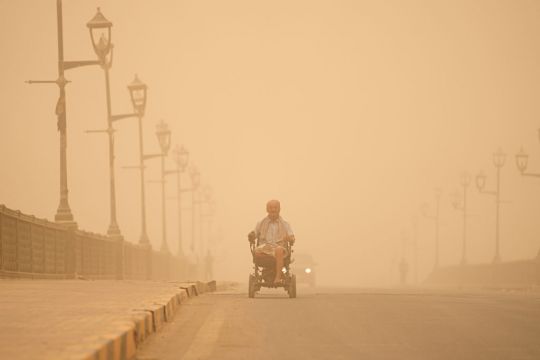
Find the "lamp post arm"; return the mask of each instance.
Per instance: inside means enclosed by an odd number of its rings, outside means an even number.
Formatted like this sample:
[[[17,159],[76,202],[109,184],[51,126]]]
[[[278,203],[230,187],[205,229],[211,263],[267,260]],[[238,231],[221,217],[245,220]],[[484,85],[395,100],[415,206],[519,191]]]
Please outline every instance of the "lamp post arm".
[[[98,60],[85,60],[83,61],[64,61],[63,60],[62,65],[65,71],[66,70],[79,67],[93,65],[99,65],[102,63]]]
[[[425,214],[423,214],[424,217],[431,220],[437,220],[437,216],[433,215]]]
[[[523,176],[529,177],[533,177],[540,178],[540,173],[528,173],[524,172],[520,174]]]
[[[31,84],[40,84],[51,83],[58,84],[58,80],[27,80],[26,83]],[[71,81],[66,81],[66,83],[69,83]]]
[[[457,206],[452,207],[454,208],[454,210],[462,212],[466,211],[465,210],[465,209],[463,205],[459,206],[455,207]]]
[[[490,195],[495,196],[497,196],[497,192],[495,191],[489,191],[483,190],[479,190],[480,194]]]
[[[154,158],[162,157],[164,155],[162,154],[146,154],[148,155],[143,155],[143,160],[146,160]]]
[[[89,133],[108,133],[112,131],[113,132],[115,131],[110,129],[106,129],[104,130],[88,130],[84,132]]]
[[[138,114],[134,113],[128,113],[130,114],[125,114],[111,115],[111,120],[112,122],[120,120],[126,118],[134,117],[138,117]]]

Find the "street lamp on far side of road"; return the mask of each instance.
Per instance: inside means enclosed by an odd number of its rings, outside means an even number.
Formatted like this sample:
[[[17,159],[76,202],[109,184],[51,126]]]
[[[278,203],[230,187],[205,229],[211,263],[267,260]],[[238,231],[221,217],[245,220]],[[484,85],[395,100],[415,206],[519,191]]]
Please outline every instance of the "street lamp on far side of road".
[[[516,165],[519,171],[522,176],[540,178],[540,173],[537,173],[527,172],[529,156],[522,147],[519,152],[515,155]],[[537,254],[537,259],[539,259],[540,261],[540,248]],[[539,138],[540,136],[540,128],[539,130]]]
[[[463,189],[463,196],[461,200],[459,198],[459,194],[455,193],[452,205],[453,205],[454,209],[462,211],[463,215],[463,219],[462,256],[460,261],[461,265],[467,265],[467,218],[468,214],[467,209],[467,191],[471,181],[470,175],[467,173],[463,173],[461,177],[461,185]]]
[[[495,253],[493,261],[494,263],[498,263],[501,261],[500,252],[500,237],[499,233],[500,223],[500,206],[501,202],[500,195],[500,174],[501,168],[505,165],[506,159],[506,154],[499,148],[493,155],[493,163],[496,169],[496,186],[495,190],[491,191],[485,190],[486,181],[487,177],[482,171],[476,177],[476,184],[478,191],[482,194],[490,195],[495,196],[496,211],[496,215],[495,244]]]
[[[439,188],[435,188],[435,210],[434,214],[428,213],[428,206],[426,203],[422,208],[422,215],[427,218],[433,220],[435,223],[435,250],[434,269],[437,269],[439,266],[439,235],[440,203],[440,199],[443,191]]]

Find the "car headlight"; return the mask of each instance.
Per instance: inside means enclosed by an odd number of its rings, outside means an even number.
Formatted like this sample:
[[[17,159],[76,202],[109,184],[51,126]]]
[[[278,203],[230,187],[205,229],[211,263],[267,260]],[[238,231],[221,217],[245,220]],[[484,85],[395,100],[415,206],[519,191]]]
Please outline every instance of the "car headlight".
[[[312,270],[310,268],[306,268],[305,271],[305,273],[310,274]]]

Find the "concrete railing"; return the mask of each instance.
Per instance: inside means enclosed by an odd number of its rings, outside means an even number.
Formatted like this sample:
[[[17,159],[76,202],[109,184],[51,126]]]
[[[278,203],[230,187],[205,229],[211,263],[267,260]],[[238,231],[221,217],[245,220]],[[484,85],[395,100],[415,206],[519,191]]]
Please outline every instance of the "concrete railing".
[[[470,265],[464,265],[441,267],[433,271],[427,278],[426,283],[437,285],[481,286],[531,286],[540,285],[540,259],[536,259],[504,262],[498,263]]]
[[[164,253],[155,251],[150,248],[120,240],[115,240],[103,235],[77,230],[69,230],[58,224],[14,211],[0,204],[0,277],[56,278],[72,278],[81,277],[91,279],[168,279],[182,280],[186,279],[187,267],[183,259]]]

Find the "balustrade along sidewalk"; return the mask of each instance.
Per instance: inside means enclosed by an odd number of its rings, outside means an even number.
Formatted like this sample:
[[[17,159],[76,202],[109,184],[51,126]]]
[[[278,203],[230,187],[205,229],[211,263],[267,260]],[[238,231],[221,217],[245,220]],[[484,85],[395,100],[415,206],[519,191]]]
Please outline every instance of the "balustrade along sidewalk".
[[[90,279],[185,280],[189,278],[196,278],[196,267],[187,263],[186,259],[152,249],[148,246],[133,244],[122,239],[116,239],[85,231],[68,229],[58,224],[21,213],[0,205],[0,277],[19,278],[63,279],[85,278]]]

